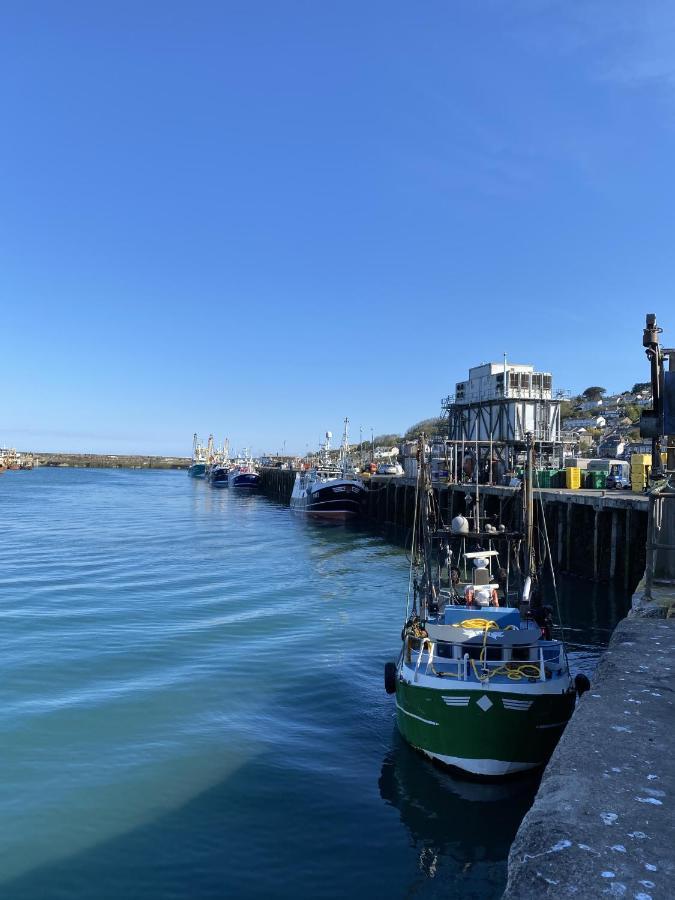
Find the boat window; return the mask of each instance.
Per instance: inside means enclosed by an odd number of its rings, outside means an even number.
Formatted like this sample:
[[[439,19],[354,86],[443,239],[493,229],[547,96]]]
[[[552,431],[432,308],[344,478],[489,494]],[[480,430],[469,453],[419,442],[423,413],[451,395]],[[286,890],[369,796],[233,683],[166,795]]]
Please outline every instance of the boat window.
[[[479,660],[481,656],[482,645],[476,644],[472,644],[470,645],[462,645],[462,656],[467,653],[470,659]],[[485,659],[489,661],[498,661],[502,659],[502,647],[485,647]]]

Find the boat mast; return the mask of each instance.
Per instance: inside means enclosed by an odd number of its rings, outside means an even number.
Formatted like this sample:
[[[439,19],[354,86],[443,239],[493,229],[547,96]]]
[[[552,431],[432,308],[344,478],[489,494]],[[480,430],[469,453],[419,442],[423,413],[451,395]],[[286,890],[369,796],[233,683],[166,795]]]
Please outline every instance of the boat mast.
[[[534,530],[534,504],[533,500],[534,460],[534,446],[532,433],[528,432],[526,436],[526,465],[524,475],[523,490],[525,546],[525,576],[534,577],[536,574],[535,551],[533,538]]]
[[[346,472],[348,449],[348,431],[349,421],[348,417],[345,417],[344,422],[344,426],[342,446],[341,457],[342,455],[341,463],[342,475],[345,476]]]
[[[418,490],[420,506],[419,513],[421,532],[421,541],[423,569],[421,586],[420,617],[423,622],[427,618],[430,605],[434,605],[437,598],[436,588],[433,577],[431,522],[433,515],[433,494],[426,455],[426,441],[425,434],[421,433],[419,440],[418,461],[419,470],[418,475]]]

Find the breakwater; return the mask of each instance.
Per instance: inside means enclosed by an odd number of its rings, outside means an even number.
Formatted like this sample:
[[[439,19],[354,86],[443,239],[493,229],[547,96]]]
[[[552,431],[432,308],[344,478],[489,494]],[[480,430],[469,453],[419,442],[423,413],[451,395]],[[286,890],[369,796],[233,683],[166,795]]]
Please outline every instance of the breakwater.
[[[74,454],[41,452],[34,455],[40,466],[52,467],[95,468],[117,469],[121,468],[144,469],[187,469],[192,461],[186,457],[175,457],[136,455],[95,454]]]
[[[555,567],[560,572],[597,581],[610,581],[621,584],[627,589],[634,588],[645,569],[648,501],[644,496],[616,491],[542,489],[536,492],[535,527],[539,529],[545,520]],[[367,483],[366,518],[374,524],[406,530],[412,525],[415,500],[415,483],[412,479],[374,475]],[[521,493],[518,488],[499,486],[478,486],[482,514],[516,528],[520,527]],[[475,484],[442,484],[433,489],[444,519],[448,524],[454,516],[467,514],[475,496]],[[295,477],[295,471],[269,468],[261,470],[261,487],[266,494],[282,502],[289,502]]]

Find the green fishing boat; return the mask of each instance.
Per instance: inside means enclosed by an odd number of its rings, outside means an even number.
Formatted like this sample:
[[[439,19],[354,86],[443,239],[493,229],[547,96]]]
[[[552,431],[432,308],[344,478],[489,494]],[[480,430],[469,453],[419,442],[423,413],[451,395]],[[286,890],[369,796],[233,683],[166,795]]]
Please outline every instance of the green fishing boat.
[[[385,687],[395,698],[397,725],[405,740],[433,760],[478,776],[498,777],[539,767],[547,762],[574,709],[576,693],[588,685],[584,675],[572,682],[564,641],[553,638],[551,610],[541,602],[541,568],[537,568],[532,541],[532,479],[524,486],[525,519],[531,518],[520,533],[482,525],[477,513],[474,530],[469,532],[467,519],[445,526],[432,490],[423,435],[420,441],[415,525],[413,529],[410,581],[399,661],[385,665]],[[515,592],[509,583],[509,573],[519,586]],[[533,453],[530,446],[528,453],[530,473]]]
[[[205,478],[207,461],[207,452],[199,440],[196,432],[193,436],[193,448],[191,465],[188,467],[187,472],[190,477],[199,478]]]

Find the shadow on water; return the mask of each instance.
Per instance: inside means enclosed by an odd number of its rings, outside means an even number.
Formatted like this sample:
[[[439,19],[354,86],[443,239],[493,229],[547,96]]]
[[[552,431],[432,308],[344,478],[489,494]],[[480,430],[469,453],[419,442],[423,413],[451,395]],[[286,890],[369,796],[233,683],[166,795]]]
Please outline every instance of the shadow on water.
[[[215,900],[219,898],[329,898],[372,896],[436,898],[452,896],[498,898],[503,888],[508,847],[537,787],[537,778],[525,777],[506,783],[485,784],[461,779],[433,766],[403,743],[393,724],[391,707],[374,680],[374,672],[367,670],[351,684],[340,677],[320,679],[306,689],[299,706],[298,685],[271,692],[269,708],[247,724],[260,737],[249,756],[227,776],[175,808],[118,835],[54,861],[37,866],[2,885],[1,894],[14,900],[65,900],[94,896],[99,900],[116,900],[120,897],[148,900]],[[96,811],[92,809],[92,832],[96,831]],[[223,729],[223,754],[229,735]]]

